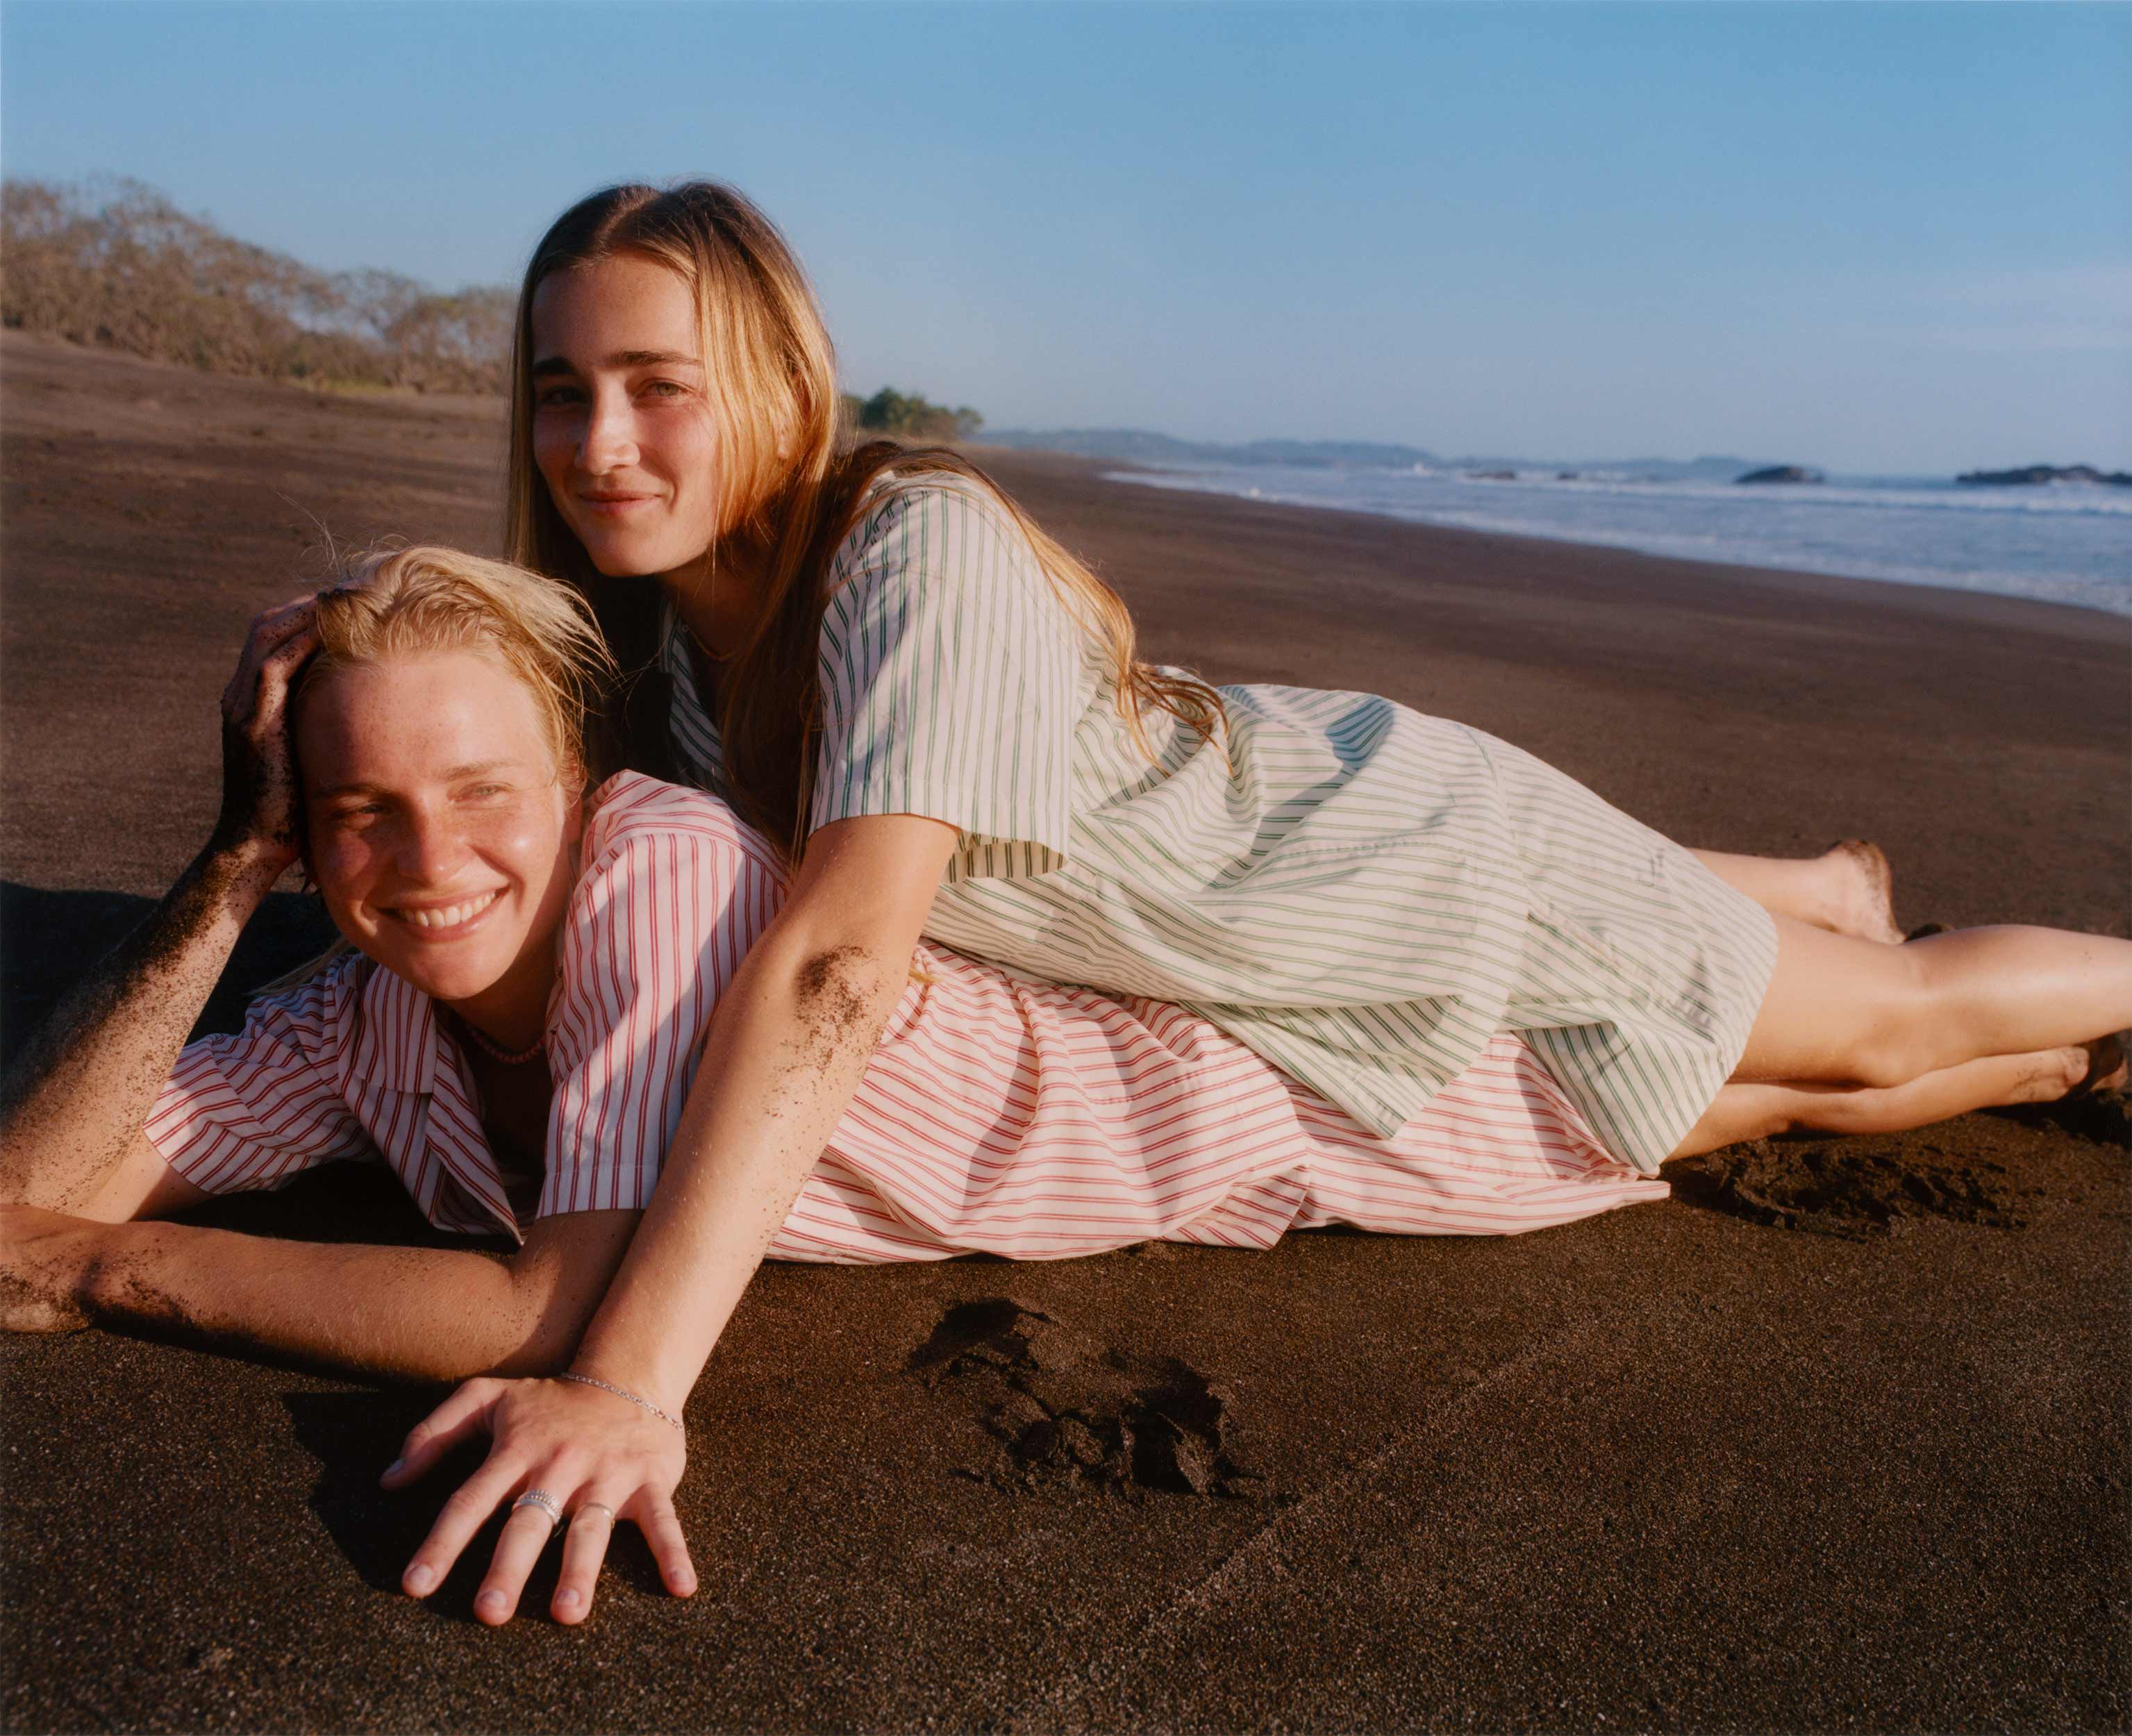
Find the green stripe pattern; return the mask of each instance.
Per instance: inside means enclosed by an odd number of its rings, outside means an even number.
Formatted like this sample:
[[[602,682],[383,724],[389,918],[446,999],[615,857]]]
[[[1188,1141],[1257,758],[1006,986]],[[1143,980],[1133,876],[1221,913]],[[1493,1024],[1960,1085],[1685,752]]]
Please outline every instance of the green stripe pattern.
[[[1159,714],[1145,720],[1153,763],[1133,743],[1102,659],[1007,515],[976,485],[929,479],[880,494],[834,562],[820,648],[824,731],[810,827],[866,814],[918,813],[956,826],[963,837],[924,930],[930,938],[1027,976],[1176,1002],[1215,1023],[1382,1136],[1396,1132],[1502,1028],[1520,1031],[1611,1153],[1654,1174],[1736,1066],[1775,960],[1774,923],[1683,851],[1523,751],[1481,732],[1366,694],[1260,685],[1224,686],[1227,751]],[[716,790],[722,757],[675,626],[668,641],[675,747],[697,782]]]

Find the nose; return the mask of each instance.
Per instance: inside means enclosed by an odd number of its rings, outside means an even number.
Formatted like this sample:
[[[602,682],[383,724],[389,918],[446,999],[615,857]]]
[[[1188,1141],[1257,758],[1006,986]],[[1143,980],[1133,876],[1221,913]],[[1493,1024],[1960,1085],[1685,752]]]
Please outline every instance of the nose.
[[[633,409],[625,391],[612,386],[600,386],[593,391],[579,445],[579,463],[582,469],[598,476],[635,464],[639,454],[634,435]]]
[[[411,886],[448,886],[465,853],[464,842],[444,816],[425,808],[416,808],[406,814],[397,840],[396,867]]]

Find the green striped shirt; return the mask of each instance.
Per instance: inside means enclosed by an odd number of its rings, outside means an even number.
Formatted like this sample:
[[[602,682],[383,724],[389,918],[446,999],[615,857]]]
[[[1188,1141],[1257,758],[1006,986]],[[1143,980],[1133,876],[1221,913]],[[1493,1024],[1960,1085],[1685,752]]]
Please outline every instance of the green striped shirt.
[[[824,731],[809,829],[852,817],[910,813],[953,824],[962,837],[924,929],[929,938],[1037,978],[1176,1002],[1208,1019],[1381,1135],[1397,1130],[1505,1027],[1520,1032],[1617,1156],[1654,1172],[1736,1066],[1774,960],[1771,919],[1677,846],[1509,743],[1372,695],[1260,685],[1222,687],[1226,739],[1210,742],[1163,713],[1144,719],[1152,761],[1132,740],[1103,657],[1006,512],[976,484],[930,479],[882,492],[833,559],[819,655]],[[723,758],[675,624],[667,639],[675,747],[694,780],[716,789]]]

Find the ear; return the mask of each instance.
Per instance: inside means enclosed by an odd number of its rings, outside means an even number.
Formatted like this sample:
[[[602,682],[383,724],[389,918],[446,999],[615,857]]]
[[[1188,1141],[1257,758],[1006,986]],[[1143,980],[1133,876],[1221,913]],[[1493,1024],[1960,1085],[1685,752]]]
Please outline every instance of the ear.
[[[574,851],[581,842],[588,822],[590,798],[595,791],[583,765],[574,763],[564,767],[559,777],[559,785],[564,803],[564,828],[566,842]]]
[[[294,754],[292,739],[291,762],[294,785],[292,829],[297,853],[297,866],[300,876],[300,891],[306,894],[317,894],[319,890],[315,873],[307,802],[300,766]]]

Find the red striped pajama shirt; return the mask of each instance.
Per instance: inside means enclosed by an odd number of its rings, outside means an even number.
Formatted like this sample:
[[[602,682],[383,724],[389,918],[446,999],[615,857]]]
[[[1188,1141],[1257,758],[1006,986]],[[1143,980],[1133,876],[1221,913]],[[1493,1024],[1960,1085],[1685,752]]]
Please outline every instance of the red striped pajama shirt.
[[[1573,1104],[1515,1037],[1503,1033],[1394,1135],[1377,1136],[1208,1022],[1165,1004],[1066,987],[1014,974],[927,942],[856,1095],[768,1250],[771,1258],[857,1263],[935,1259],[979,1251],[1017,1258],[1069,1258],[1152,1239],[1265,1249],[1288,1230],[1335,1223],[1401,1233],[1497,1234],[1556,1225],[1668,1192],[1605,1153]],[[553,1081],[546,1168],[534,1215],[647,1205],[718,997],[783,900],[785,877],[771,849],[713,797],[624,772],[598,792],[560,939],[546,1036]],[[357,953],[301,984],[255,1000],[242,1032],[188,1045],[158,1099],[146,1132],[178,1173],[209,1192],[273,1187],[324,1162],[363,1158],[391,1164],[430,1221],[447,1230],[519,1237],[521,1231],[482,1127],[473,1077],[427,996]]]

